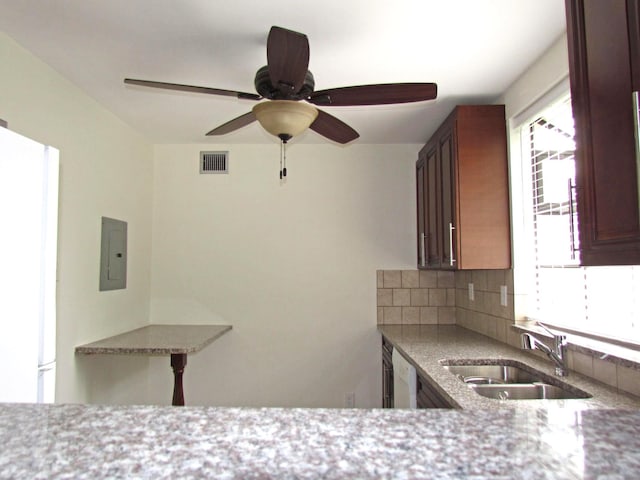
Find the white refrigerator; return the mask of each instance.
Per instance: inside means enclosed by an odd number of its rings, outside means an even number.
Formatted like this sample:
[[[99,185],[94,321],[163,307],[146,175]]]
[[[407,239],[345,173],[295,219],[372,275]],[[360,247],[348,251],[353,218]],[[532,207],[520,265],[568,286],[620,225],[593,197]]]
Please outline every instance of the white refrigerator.
[[[53,402],[55,394],[56,328],[56,279],[59,153],[56,149],[39,143],[4,128],[0,128],[0,229],[0,332],[0,376],[3,380],[0,390],[0,402]]]

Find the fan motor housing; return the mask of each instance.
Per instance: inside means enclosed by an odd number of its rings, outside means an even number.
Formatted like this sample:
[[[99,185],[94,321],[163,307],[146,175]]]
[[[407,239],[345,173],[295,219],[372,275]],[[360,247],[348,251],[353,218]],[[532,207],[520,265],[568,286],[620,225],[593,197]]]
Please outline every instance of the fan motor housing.
[[[314,90],[315,84],[313,74],[308,70],[306,74],[304,83],[298,92],[292,92],[281,89],[272,85],[269,74],[268,66],[264,66],[257,71],[254,82],[256,90],[262,97],[274,100],[303,100],[308,98]]]

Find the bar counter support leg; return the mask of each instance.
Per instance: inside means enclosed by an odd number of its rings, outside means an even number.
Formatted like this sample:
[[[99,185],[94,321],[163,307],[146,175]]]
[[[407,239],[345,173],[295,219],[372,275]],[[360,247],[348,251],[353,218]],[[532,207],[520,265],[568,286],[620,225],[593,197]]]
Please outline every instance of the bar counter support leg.
[[[171,365],[174,375],[174,384],[172,404],[174,406],[185,406],[183,387],[183,375],[185,367],[187,363],[187,354],[171,354]]]

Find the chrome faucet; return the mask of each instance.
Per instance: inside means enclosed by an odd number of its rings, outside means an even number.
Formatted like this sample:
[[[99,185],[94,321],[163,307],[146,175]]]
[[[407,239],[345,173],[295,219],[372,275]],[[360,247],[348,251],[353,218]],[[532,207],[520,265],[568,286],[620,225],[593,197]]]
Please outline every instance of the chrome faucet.
[[[568,373],[565,362],[566,356],[567,340],[565,335],[561,335],[555,334],[543,325],[539,323],[537,324],[553,337],[554,345],[553,350],[537,338],[531,333],[521,333],[522,348],[528,350],[538,349],[545,353],[555,364],[555,374],[559,376],[567,376]]]

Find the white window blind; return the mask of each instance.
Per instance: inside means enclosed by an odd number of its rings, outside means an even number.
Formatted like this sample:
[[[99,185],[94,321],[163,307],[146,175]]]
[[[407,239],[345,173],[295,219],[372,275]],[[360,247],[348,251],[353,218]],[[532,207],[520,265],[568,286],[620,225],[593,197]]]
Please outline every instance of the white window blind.
[[[524,196],[524,212],[530,238],[525,250],[519,250],[518,254],[524,254],[530,263],[532,271],[529,316],[548,323],[599,336],[640,344],[640,328],[636,328],[640,314],[640,266],[592,267],[580,267],[578,225],[575,190],[574,128],[570,97],[566,94],[533,115],[519,127],[523,149],[523,188],[528,189]]]

